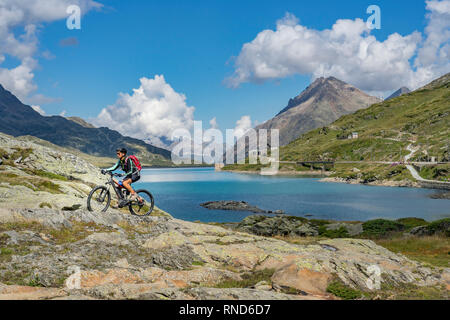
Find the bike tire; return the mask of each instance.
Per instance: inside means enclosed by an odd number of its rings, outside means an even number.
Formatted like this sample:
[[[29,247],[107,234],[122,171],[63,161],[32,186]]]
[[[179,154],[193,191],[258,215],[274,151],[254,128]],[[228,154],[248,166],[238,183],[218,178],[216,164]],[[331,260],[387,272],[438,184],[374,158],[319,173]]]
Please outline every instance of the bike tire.
[[[99,212],[106,212],[110,205],[111,199],[111,195],[108,189],[104,186],[98,186],[94,188],[93,188],[90,193],[87,200],[87,207],[90,212],[93,212],[94,210],[91,202],[94,195],[98,190],[102,190],[101,193],[100,192],[101,196],[103,194],[102,192],[106,192],[105,197],[107,198],[103,199],[102,203],[105,202],[105,207]],[[105,201],[106,199],[106,203]]]
[[[137,216],[142,216],[140,217],[148,216],[151,214],[154,208],[154,198],[152,194],[149,191],[145,190],[137,190],[136,192],[139,196],[145,200],[145,204],[143,206],[139,205],[137,201],[133,201],[129,206],[129,210],[132,215]],[[145,207],[147,206],[143,211],[140,210]],[[139,208],[139,210],[135,209]]]

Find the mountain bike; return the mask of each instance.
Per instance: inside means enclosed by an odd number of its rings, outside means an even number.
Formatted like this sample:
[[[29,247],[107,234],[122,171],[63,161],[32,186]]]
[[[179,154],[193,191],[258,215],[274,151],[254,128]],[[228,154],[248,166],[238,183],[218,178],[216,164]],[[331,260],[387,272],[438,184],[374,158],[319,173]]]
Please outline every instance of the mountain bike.
[[[110,188],[112,187],[118,199],[118,208],[128,207],[131,214],[137,216],[147,216],[151,214],[154,208],[154,197],[148,190],[135,190],[138,195],[138,200],[133,201],[129,200],[130,192],[117,181],[114,177],[122,177],[122,175],[120,174],[108,172],[109,178],[105,185],[100,185],[93,188],[88,197],[87,202],[87,207],[89,211],[106,212],[111,203],[111,195]]]

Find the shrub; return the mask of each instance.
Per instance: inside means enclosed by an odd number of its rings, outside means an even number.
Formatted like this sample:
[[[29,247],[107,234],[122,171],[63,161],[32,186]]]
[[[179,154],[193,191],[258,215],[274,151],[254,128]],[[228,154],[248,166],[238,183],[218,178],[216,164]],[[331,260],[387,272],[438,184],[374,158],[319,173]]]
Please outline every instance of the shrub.
[[[351,288],[346,285],[340,281],[332,281],[328,286],[326,291],[330,293],[345,300],[353,300],[361,297],[362,293],[359,291]]]
[[[334,230],[327,229],[326,226],[320,226],[318,230],[320,236],[324,236],[330,238],[349,238],[350,236],[346,228],[342,226],[338,229]]]
[[[403,218],[396,220],[399,223],[403,224],[406,228],[406,229],[410,229],[415,227],[427,225],[429,223],[425,220],[420,218],[408,217],[410,218]]]
[[[380,219],[368,221],[363,224],[363,236],[369,236],[380,237],[388,235],[394,232],[404,231],[406,226],[401,223],[395,221]]]

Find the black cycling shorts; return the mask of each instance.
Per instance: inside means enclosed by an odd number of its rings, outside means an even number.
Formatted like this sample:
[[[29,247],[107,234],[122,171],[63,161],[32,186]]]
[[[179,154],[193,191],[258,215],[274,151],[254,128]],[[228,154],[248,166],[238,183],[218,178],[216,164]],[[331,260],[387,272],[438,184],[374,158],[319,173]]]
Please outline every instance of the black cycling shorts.
[[[123,182],[125,180],[131,179],[132,181],[132,183],[134,183],[140,180],[141,176],[140,178],[140,172],[138,171],[133,173],[129,175],[128,174],[125,178],[124,176]]]

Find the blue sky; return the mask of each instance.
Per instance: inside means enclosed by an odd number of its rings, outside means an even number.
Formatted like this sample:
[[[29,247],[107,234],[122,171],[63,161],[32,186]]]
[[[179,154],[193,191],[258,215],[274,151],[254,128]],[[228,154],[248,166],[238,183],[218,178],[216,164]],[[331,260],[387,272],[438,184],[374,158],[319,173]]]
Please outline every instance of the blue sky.
[[[423,33],[426,25],[426,3],[420,0],[374,1],[357,0],[275,1],[270,0],[222,1],[180,1],[99,0],[104,8],[89,11],[82,19],[82,30],[67,30],[65,19],[41,23],[38,32],[38,50],[34,53],[39,65],[33,70],[36,93],[57,99],[54,103],[40,103],[47,114],[58,114],[65,109],[67,115],[76,115],[88,119],[96,117],[103,108],[117,102],[119,92],[132,94],[132,89],[140,86],[139,78],[152,78],[156,75],[164,75],[165,80],[176,92],[185,94],[187,105],[195,107],[195,119],[207,122],[215,116],[221,128],[233,128],[243,115],[249,115],[253,121],[262,122],[274,116],[287,104],[288,99],[300,93],[311,81],[312,74],[294,74],[265,81],[245,81],[237,88],[230,88],[224,84],[224,79],[234,74],[234,57],[239,55],[244,44],[250,42],[264,29],[275,30],[277,21],[288,12],[296,16],[300,24],[314,30],[330,29],[338,19],[367,19],[366,8],[374,3],[382,9],[382,29],[370,32],[380,42],[385,41],[390,34],[397,33],[404,36],[417,31]],[[77,39],[78,44],[73,46],[61,46],[61,40],[73,37]],[[12,67],[20,59],[9,56],[3,66]],[[50,53],[51,59],[44,59],[43,52]]]

